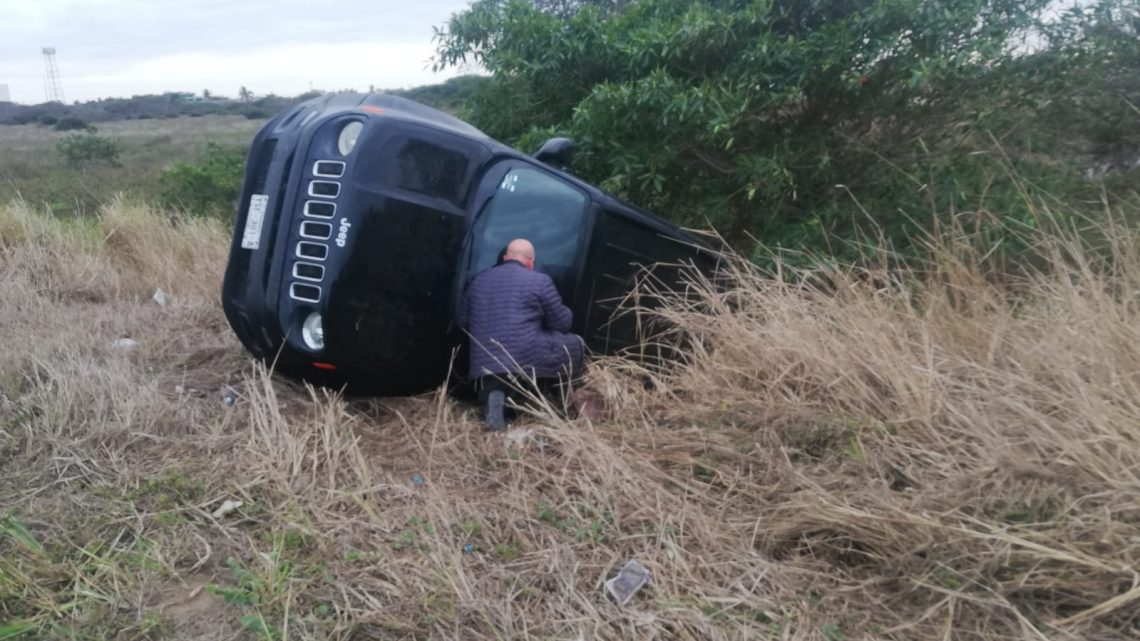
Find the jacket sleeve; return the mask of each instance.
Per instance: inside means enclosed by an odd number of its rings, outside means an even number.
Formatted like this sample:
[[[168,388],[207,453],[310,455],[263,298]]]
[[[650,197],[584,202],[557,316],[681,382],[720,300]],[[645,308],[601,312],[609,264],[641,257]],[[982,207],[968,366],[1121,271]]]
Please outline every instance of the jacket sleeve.
[[[559,332],[570,332],[573,317],[571,311],[563,302],[552,280],[548,277],[543,279],[539,291],[540,299],[544,314],[544,325],[549,330]]]

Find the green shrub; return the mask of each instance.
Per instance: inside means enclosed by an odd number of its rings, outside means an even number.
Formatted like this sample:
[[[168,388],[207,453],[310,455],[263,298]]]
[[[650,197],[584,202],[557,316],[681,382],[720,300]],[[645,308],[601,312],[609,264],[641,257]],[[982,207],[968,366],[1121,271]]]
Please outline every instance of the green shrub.
[[[77,168],[90,163],[103,162],[115,167],[119,166],[118,160],[119,148],[115,141],[98,136],[93,133],[69,134],[59,139],[56,146],[58,151],[70,167]]]
[[[477,63],[492,74],[463,105],[461,115],[491,136],[532,152],[551,136],[569,136],[579,144],[572,170],[615,194],[688,226],[712,226],[738,247],[754,247],[756,237],[769,245],[837,253],[836,242],[886,238],[903,247],[938,220],[943,225],[979,192],[992,204],[1026,202],[998,161],[1039,165],[1078,190],[1059,194],[1069,203],[1089,200],[1073,156],[1086,148],[1102,154],[1127,154],[1136,149],[1140,15],[1133,0],[1098,0],[1061,13],[1047,0],[884,0],[880,2],[692,2],[684,0],[584,0],[559,4],[541,0],[477,0],[437,32],[437,68]],[[1033,215],[1023,203],[1011,215],[1020,220]],[[1042,161],[1042,149],[1056,154]]]
[[[204,215],[226,215],[231,214],[241,189],[245,154],[244,150],[223,147],[214,143],[209,143],[202,161],[193,164],[178,163],[163,172],[160,179],[161,189],[161,201],[164,205],[179,208],[192,213]]]
[[[58,131],[85,130],[89,130],[89,124],[81,118],[70,116],[64,116],[56,121],[53,128]],[[42,117],[40,122],[43,122]]]
[[[39,117],[38,123],[45,126],[53,126],[57,124],[59,120],[56,116],[50,115],[44,115]]]

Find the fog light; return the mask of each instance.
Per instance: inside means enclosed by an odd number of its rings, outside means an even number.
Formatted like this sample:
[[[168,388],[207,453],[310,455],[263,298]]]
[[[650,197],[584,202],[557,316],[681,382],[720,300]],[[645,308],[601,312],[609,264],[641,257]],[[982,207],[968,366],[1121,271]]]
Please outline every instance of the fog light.
[[[363,123],[356,121],[348,122],[341,130],[337,142],[339,154],[347,156],[353,149],[363,128]]]
[[[304,321],[302,327],[302,338],[307,347],[315,351],[323,350],[324,342],[322,318],[319,313],[315,312],[308,315]]]

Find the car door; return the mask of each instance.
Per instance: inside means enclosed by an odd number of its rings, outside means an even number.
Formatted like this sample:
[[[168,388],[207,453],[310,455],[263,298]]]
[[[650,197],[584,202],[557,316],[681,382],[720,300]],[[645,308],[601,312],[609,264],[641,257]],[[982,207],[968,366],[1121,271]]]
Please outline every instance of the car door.
[[[591,224],[592,206],[587,193],[556,174],[536,165],[517,159],[507,161],[487,172],[480,193],[465,255],[465,284],[477,274],[496,265],[509,242],[520,237],[532,241],[536,251],[535,269],[550,275],[565,302],[569,304],[575,299],[585,246]]]

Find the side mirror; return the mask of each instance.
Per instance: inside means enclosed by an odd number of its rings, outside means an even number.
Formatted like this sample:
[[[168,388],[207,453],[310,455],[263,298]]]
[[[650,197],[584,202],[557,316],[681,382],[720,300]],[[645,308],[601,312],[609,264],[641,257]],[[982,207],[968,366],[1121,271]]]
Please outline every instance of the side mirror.
[[[534,158],[539,161],[544,163],[561,169],[568,165],[572,158],[575,148],[574,142],[571,139],[562,137],[556,137],[546,141],[538,151],[534,154]]]

